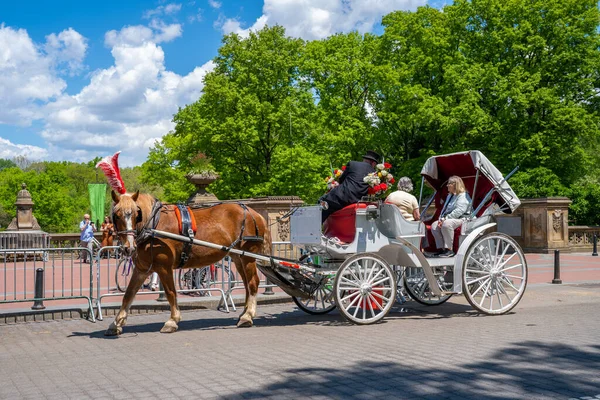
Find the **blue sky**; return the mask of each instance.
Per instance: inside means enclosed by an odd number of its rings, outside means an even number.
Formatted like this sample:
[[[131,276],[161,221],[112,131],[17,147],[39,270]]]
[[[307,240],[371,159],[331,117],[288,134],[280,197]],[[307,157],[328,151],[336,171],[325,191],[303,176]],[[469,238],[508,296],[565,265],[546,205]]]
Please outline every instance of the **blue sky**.
[[[177,109],[196,100],[201,95],[203,75],[212,69],[211,59],[215,57],[225,33],[235,32],[243,36],[250,30],[276,24],[284,26],[288,35],[310,40],[323,38],[340,31],[379,32],[381,16],[395,10],[413,10],[429,1],[422,0],[185,0],[180,2],[127,0],[79,1],[3,1],[0,5],[0,159],[23,155],[32,160],[65,160],[83,162],[121,150],[122,165],[140,165],[146,158],[149,148],[173,127],[171,120]],[[429,0],[431,6],[441,8],[449,0]]]

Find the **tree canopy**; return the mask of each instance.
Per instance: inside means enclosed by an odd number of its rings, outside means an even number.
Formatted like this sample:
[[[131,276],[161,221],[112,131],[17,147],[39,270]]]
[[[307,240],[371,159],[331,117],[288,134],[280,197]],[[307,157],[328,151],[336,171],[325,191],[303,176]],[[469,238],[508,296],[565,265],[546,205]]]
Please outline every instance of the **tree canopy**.
[[[202,96],[193,103],[180,108],[173,118],[176,127],[154,146],[142,168],[124,169],[123,175],[128,189],[150,191],[166,201],[185,201],[194,190],[185,177],[204,168],[216,171],[221,177],[209,188],[221,199],[242,198],[269,195],[297,195],[312,204],[326,189],[325,177],[351,159],[358,159],[368,148],[380,152],[393,167],[391,172],[398,177],[405,175],[416,180],[427,156],[471,149],[481,150],[504,174],[520,165],[520,170],[510,181],[520,197],[567,196],[572,198],[571,219],[576,224],[600,224],[600,152],[600,95],[600,13],[596,0],[456,0],[441,10],[425,6],[413,11],[396,11],[382,17],[383,32],[379,35],[350,32],[310,42],[287,36],[282,26],[267,26],[244,37],[234,34],[224,35],[213,70],[205,76]],[[35,212],[45,230],[71,231],[87,206],[87,183],[94,181],[93,163],[32,163],[23,157],[11,160],[0,160],[0,226],[14,214],[14,198],[21,182],[26,182],[36,201]]]
[[[584,186],[598,180],[599,99],[599,10],[594,0],[458,0],[440,10],[426,6],[411,11],[394,11],[383,18],[384,33],[378,36],[353,32],[307,42],[285,36],[282,26],[266,27],[243,38],[235,34],[225,36],[213,71],[206,75],[204,93],[198,101],[181,109],[174,117],[176,127],[152,151],[143,168],[143,179],[169,187],[175,175],[182,177],[190,167],[188,160],[198,152],[209,155],[222,178],[211,187],[219,198],[295,194],[312,203],[325,190],[324,180],[332,166],[336,168],[370,148],[382,153],[394,165],[393,174],[417,178],[423,162],[428,156],[478,148],[505,173],[520,165],[517,193],[523,196],[572,195],[576,204]],[[174,189],[171,200],[182,199]]]

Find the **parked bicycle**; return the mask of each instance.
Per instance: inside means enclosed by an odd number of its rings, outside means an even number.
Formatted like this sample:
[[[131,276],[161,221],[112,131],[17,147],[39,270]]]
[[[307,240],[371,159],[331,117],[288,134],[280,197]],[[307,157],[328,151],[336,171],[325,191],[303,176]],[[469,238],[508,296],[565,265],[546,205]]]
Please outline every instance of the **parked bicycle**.
[[[223,280],[229,284],[236,279],[228,264],[223,263],[218,265],[212,264],[212,265],[200,268],[186,269],[180,269],[178,272],[178,276],[179,288],[184,291],[183,294],[194,296],[210,296],[210,290],[191,291],[187,292],[185,290],[206,289],[218,282],[218,268],[223,268]]]
[[[130,275],[135,267],[132,256],[124,256],[119,262],[116,269],[115,274],[115,279],[118,290],[124,293],[129,283]],[[142,286],[142,289],[149,289],[151,284],[151,278],[153,274],[149,274]]]

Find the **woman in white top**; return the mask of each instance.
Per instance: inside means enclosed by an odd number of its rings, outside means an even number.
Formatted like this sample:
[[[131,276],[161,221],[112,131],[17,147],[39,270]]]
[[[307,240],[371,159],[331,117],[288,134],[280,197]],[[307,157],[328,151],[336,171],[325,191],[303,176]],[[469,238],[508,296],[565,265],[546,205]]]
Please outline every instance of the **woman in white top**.
[[[419,206],[416,197],[409,193],[413,190],[413,184],[410,178],[406,177],[403,177],[399,179],[397,186],[398,190],[392,193],[386,198],[385,203],[395,204],[400,210],[403,217],[409,221],[420,220]]]
[[[456,176],[451,176],[448,181],[447,185],[449,193],[441,212],[439,220],[434,222],[431,226],[431,231],[435,239],[437,250],[436,256],[440,257],[452,257],[456,254],[453,251],[454,230],[462,225],[463,221],[462,217],[466,216],[469,206],[469,202],[464,183],[460,177]]]

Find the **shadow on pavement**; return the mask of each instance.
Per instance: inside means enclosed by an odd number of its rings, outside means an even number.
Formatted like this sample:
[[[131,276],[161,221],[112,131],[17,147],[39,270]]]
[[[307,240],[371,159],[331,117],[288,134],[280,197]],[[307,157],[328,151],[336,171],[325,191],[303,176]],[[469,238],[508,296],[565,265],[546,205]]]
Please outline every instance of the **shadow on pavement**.
[[[600,367],[600,346],[580,348],[559,344],[551,344],[529,341],[498,350],[487,362],[461,365],[448,359],[453,366],[451,372],[438,369],[418,369],[402,363],[380,362],[359,362],[349,368],[323,368],[287,369],[282,372],[293,375],[275,383],[264,385],[261,389],[242,392],[222,398],[305,398],[321,396],[332,398],[447,398],[466,399],[567,398],[594,396],[600,394],[600,377],[597,373]]]

